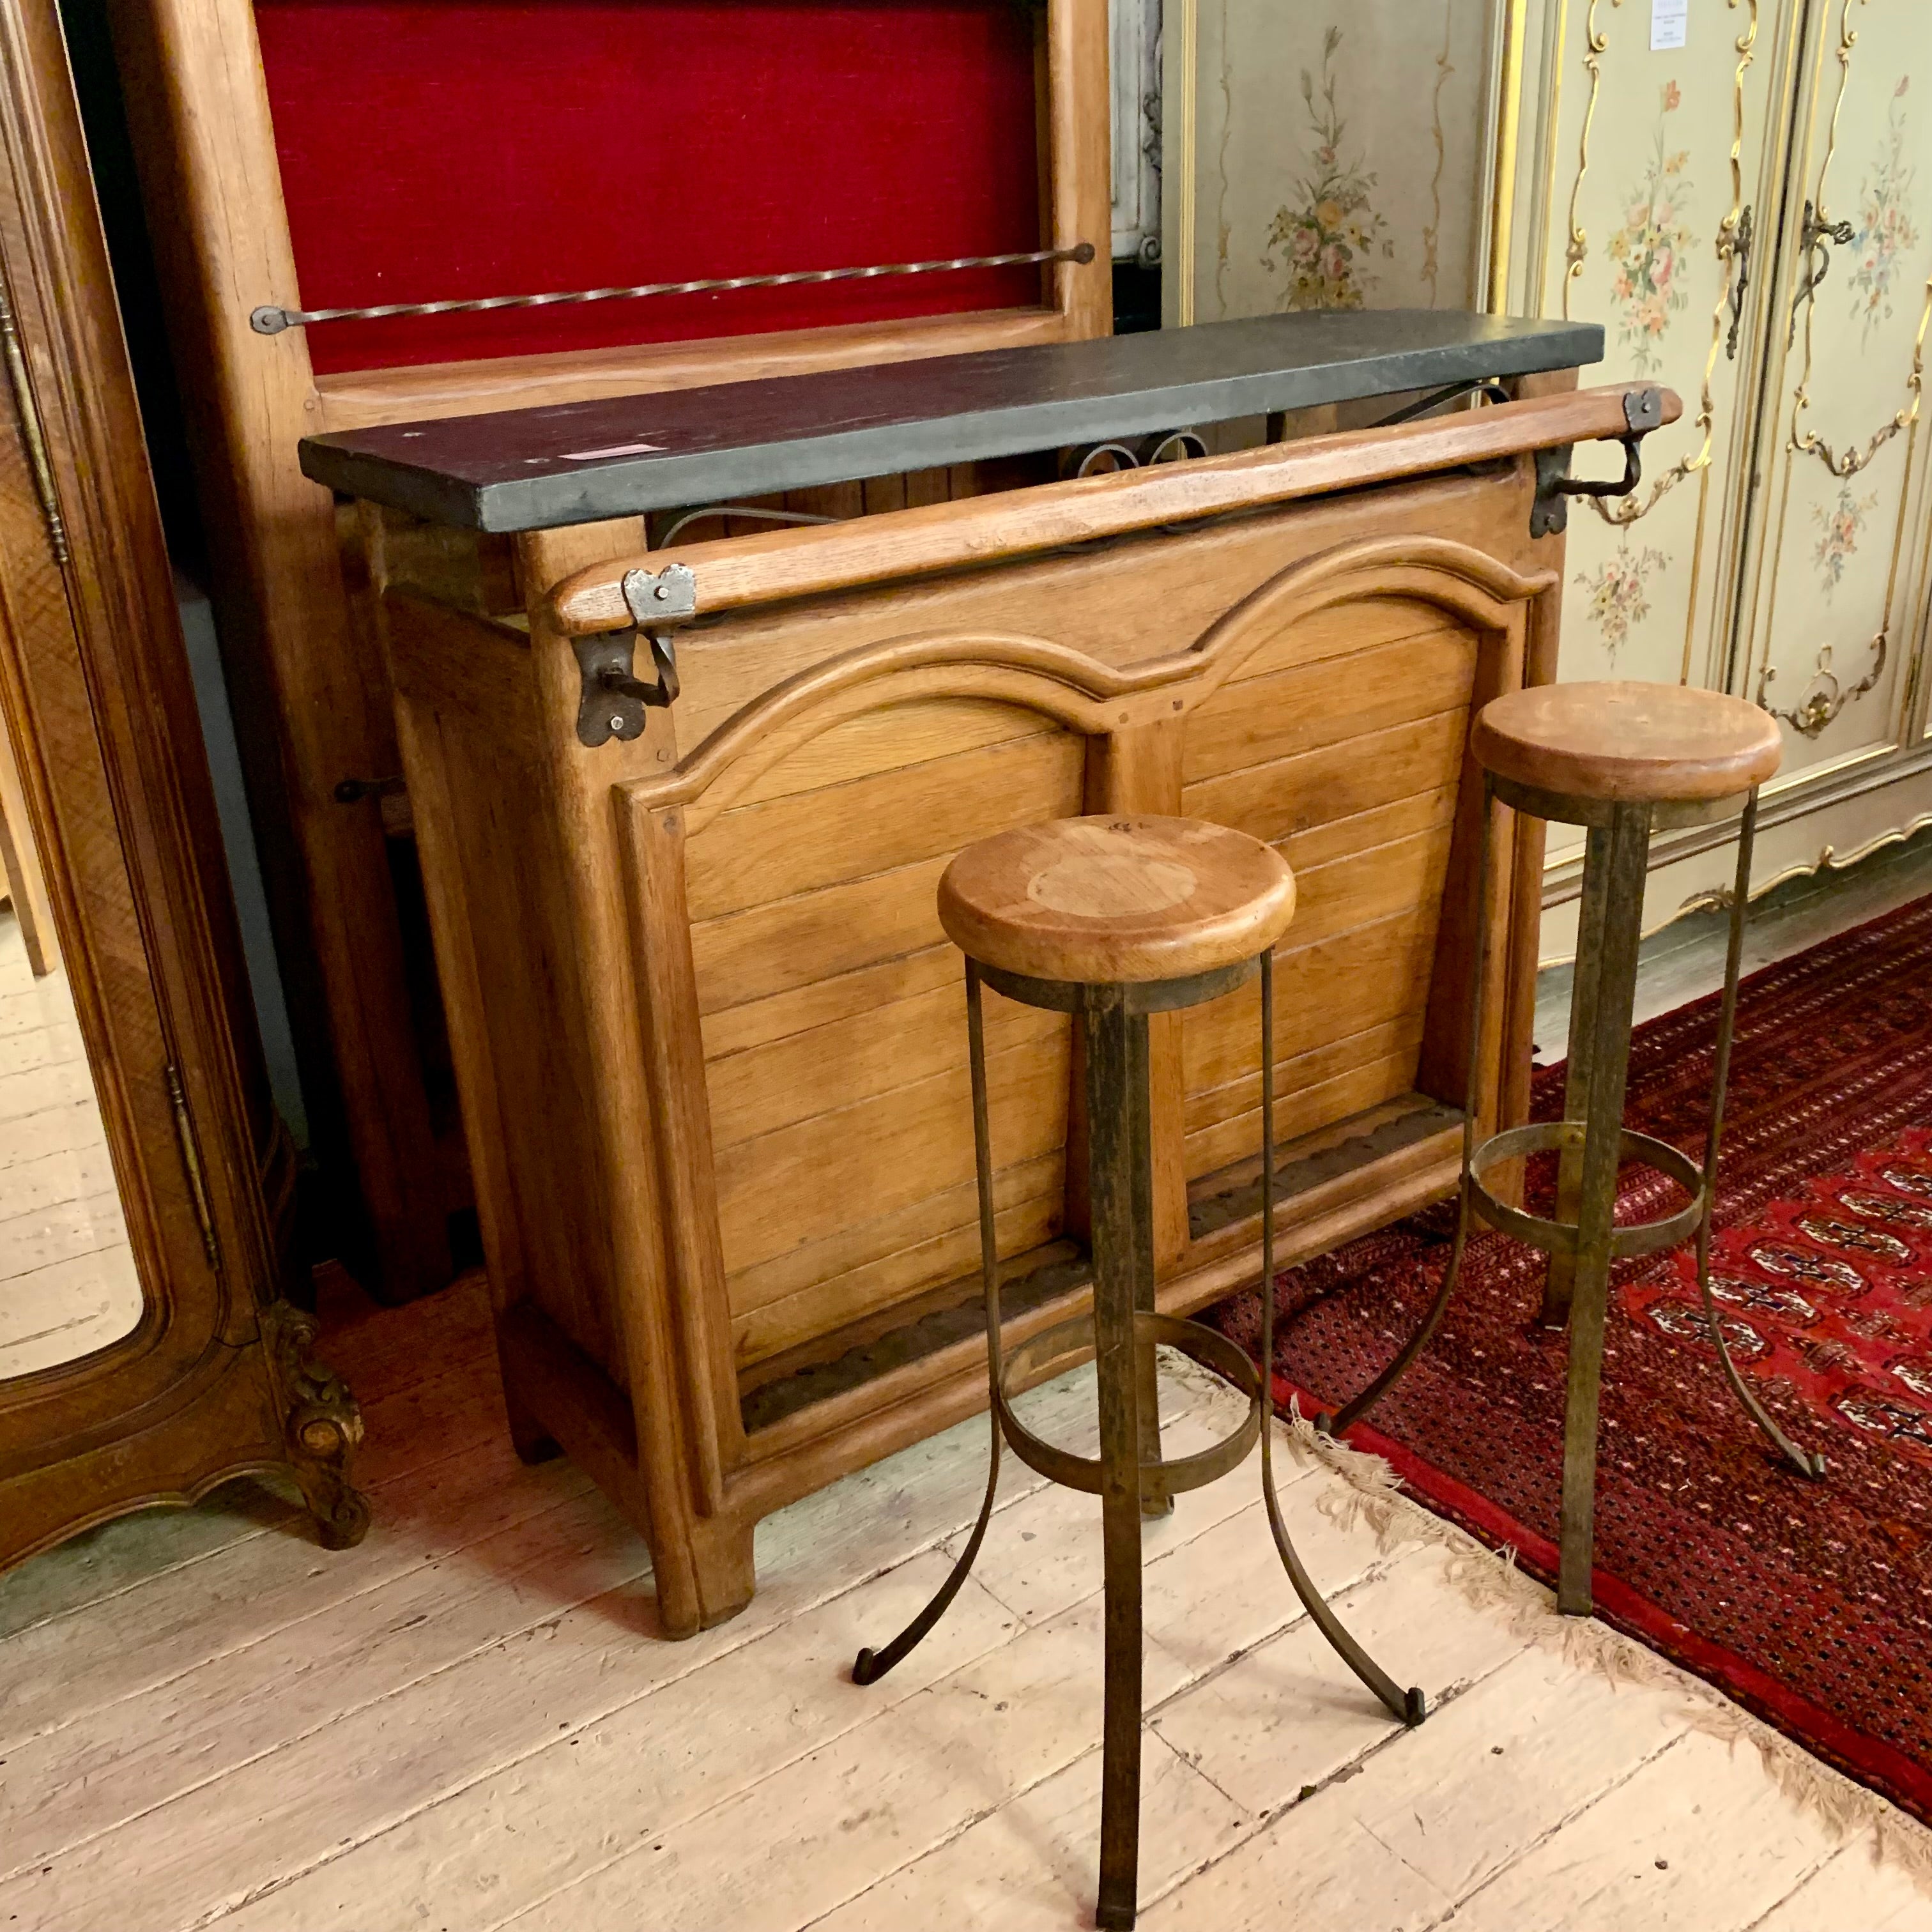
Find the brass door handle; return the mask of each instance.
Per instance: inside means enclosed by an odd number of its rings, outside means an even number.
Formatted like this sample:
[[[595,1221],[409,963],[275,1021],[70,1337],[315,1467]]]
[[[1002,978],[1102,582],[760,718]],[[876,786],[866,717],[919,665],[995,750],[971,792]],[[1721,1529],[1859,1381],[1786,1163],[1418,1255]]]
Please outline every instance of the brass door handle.
[[[1736,359],[1746,295],[1749,286],[1751,248],[1754,238],[1754,212],[1751,206],[1746,205],[1730,236],[1727,252],[1736,262],[1737,272],[1730,296],[1731,320],[1726,339],[1726,358],[1730,360]]]
[[[1850,244],[1856,232],[1850,219],[1828,224],[1808,199],[1804,205],[1799,253],[1807,267],[1793,297],[1788,346],[1795,343],[1799,308],[1812,297],[1828,271],[1832,257],[1825,244],[1828,242]]]

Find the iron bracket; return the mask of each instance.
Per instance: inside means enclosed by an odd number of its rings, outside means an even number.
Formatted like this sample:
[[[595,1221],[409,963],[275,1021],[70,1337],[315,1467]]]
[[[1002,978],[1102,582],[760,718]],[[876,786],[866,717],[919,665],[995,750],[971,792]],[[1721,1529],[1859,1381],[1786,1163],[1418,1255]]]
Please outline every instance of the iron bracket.
[[[680,694],[680,682],[670,626],[696,615],[697,594],[694,573],[685,565],[673,564],[656,573],[639,568],[626,572],[622,580],[622,593],[634,623],[631,628],[572,638],[583,682],[577,734],[584,746],[594,748],[614,738],[628,742],[643,735],[647,707],[670,707]],[[634,655],[640,638],[647,641],[656,679],[647,683],[634,676]]]
[[[1625,454],[1624,472],[1620,478],[1607,482],[1573,478],[1568,472],[1574,446],[1568,445],[1535,451],[1536,486],[1528,526],[1533,538],[1559,533],[1568,527],[1568,496],[1580,496],[1602,498],[1628,496],[1635,490],[1641,478],[1640,443],[1645,436],[1662,425],[1662,394],[1654,386],[1628,391],[1622,399],[1627,432],[1618,439]]]
[[[1424,417],[1433,410],[1467,394],[1480,394],[1488,403],[1499,405],[1511,400],[1508,392],[1503,385],[1491,377],[1468,378],[1442,387],[1375,421],[1366,427],[1380,428],[1394,426]]]

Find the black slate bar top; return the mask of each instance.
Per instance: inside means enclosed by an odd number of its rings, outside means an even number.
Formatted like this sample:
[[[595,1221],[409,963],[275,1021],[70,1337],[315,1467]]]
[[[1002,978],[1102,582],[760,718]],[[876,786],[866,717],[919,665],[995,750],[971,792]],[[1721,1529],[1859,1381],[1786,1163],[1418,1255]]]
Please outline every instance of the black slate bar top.
[[[361,430],[303,440],[301,467],[316,482],[445,524],[500,532],[551,527],[1138,435],[1278,411],[1594,363],[1604,352],[1601,327],[1448,311],[1308,312],[1071,343],[1046,344]]]

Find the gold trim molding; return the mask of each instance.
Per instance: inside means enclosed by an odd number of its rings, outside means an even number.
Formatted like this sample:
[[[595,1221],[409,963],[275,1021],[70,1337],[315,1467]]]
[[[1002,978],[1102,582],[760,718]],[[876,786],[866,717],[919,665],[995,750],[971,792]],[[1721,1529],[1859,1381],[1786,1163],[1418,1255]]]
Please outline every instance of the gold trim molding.
[[[1586,106],[1579,143],[1578,170],[1572,184],[1567,218],[1568,236],[1565,253],[1566,266],[1562,290],[1562,314],[1565,320],[1570,319],[1570,288],[1581,275],[1588,254],[1588,236],[1576,219],[1581,190],[1590,165],[1590,141],[1601,84],[1601,57],[1609,47],[1608,33],[1597,25],[1600,0],[1588,0],[1586,24],[1586,50],[1582,63],[1591,77],[1590,93]],[[1624,0],[1610,0],[1613,8],[1620,8]]]
[[[1812,678],[1801,701],[1792,710],[1774,710],[1768,702],[1768,690],[1778,673],[1767,661],[1761,672],[1755,700],[1759,706],[1809,739],[1816,739],[1851,704],[1875,688],[1884,674],[1888,656],[1888,633],[1882,628],[1872,640],[1872,667],[1858,683],[1846,688],[1832,668],[1833,647],[1828,643],[1820,647]]]

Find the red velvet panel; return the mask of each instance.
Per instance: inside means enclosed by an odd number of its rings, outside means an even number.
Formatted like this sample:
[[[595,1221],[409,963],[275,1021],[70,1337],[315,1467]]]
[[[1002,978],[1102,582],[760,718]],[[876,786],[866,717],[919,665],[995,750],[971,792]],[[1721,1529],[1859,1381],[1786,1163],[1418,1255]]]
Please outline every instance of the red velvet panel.
[[[1028,250],[1042,246],[1033,10],[1011,0],[257,0],[256,15],[304,307],[318,308],[509,294]],[[469,316],[328,324],[309,331],[317,372],[704,337],[1037,304],[1039,272],[1019,269]]]

